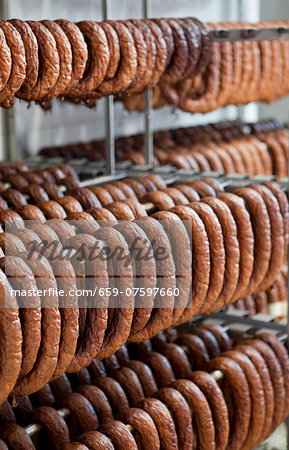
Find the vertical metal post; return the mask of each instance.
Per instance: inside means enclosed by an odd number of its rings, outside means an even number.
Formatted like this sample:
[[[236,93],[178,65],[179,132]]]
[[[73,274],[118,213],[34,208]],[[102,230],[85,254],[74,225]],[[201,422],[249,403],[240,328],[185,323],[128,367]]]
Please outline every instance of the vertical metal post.
[[[289,353],[289,275],[287,272],[287,350]],[[287,430],[287,450],[289,450],[289,416],[288,416],[285,421]],[[287,200],[289,197],[289,163],[288,161],[287,170],[288,179],[287,190]],[[289,245],[287,248],[287,267],[289,267]]]
[[[145,126],[144,143],[145,161],[146,165],[153,167],[153,151],[154,153],[153,144],[153,135],[152,116],[153,112],[152,103],[152,91],[151,89],[144,93],[145,117]],[[143,15],[145,19],[151,17],[151,4],[150,0],[143,0]]]
[[[114,100],[113,95],[105,97],[105,110],[106,132],[106,173],[114,175],[115,173],[115,138],[114,115]],[[106,21],[110,16],[110,0],[103,0],[103,16]]]
[[[287,350],[289,353],[289,273],[287,273]],[[287,168],[288,172],[287,171],[288,177],[287,194],[287,198],[289,198],[289,160]],[[289,246],[288,244],[287,251],[287,265],[289,268]],[[289,427],[287,427],[288,437],[288,450],[289,450]]]
[[[2,134],[2,143],[4,154],[4,159],[10,161],[15,161],[17,157],[17,145],[15,125],[15,117],[14,110],[12,109],[10,110],[1,110]],[[6,20],[9,16],[9,0],[0,0],[0,18]]]

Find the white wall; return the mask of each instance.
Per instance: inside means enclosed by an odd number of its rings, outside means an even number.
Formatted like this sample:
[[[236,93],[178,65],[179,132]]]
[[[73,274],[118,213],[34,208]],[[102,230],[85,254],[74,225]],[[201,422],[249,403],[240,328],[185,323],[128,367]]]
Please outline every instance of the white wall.
[[[13,111],[15,118],[17,141],[15,148],[16,155],[34,153],[44,146],[80,141],[87,141],[91,139],[104,137],[105,124],[104,119],[104,106],[103,101],[99,101],[95,110],[89,110],[83,106],[76,106],[66,103],[54,102],[52,111],[44,112],[38,107],[32,104],[28,107],[25,103],[18,102]],[[151,0],[152,10],[152,16],[195,16],[205,21],[237,20],[241,16],[242,20],[253,21],[258,21],[260,16],[262,20],[289,18],[289,0],[283,0],[214,0]],[[44,18],[53,19],[61,17],[76,21],[85,19],[102,20],[102,0],[23,0],[3,0],[9,5],[9,13],[5,18],[18,17],[22,19],[40,19]],[[235,118],[237,114],[237,108],[231,107],[203,116],[198,114],[193,116],[179,111],[173,113],[170,107],[167,107],[153,113],[154,129],[174,127],[218,120],[228,118]],[[289,116],[288,99],[284,99],[271,105],[241,107],[238,111],[247,121],[256,119],[259,111],[261,117],[278,117],[287,120]],[[143,131],[143,116],[138,113],[129,113],[123,109],[121,104],[116,104],[116,135],[127,135]],[[142,17],[142,0],[110,0],[112,18]],[[7,142],[0,125],[0,158],[2,154]]]
[[[96,110],[89,110],[83,106],[76,106],[66,103],[54,102],[52,112],[43,112],[38,106],[17,102],[14,109],[17,139],[17,152],[37,152],[42,146],[89,140],[104,137],[105,130],[103,101],[98,102]],[[75,21],[86,19],[101,20],[102,16],[102,0],[60,0],[56,1],[44,0],[7,0],[9,7],[9,18],[14,17],[38,20],[44,18],[52,19],[63,17]],[[215,21],[237,19],[238,0],[151,0],[152,16],[173,16],[177,17],[188,16],[195,16],[204,21]],[[193,115],[180,112],[172,113],[170,107],[155,112],[153,117],[155,129],[188,125],[201,122],[212,121],[228,117],[235,117],[236,113],[234,108],[213,113],[207,116]],[[143,115],[136,113],[129,113],[123,110],[122,105],[116,104],[116,135],[127,135],[143,131]],[[142,17],[142,0],[110,0],[112,18]]]
[[[284,20],[289,18],[289,0],[281,0],[272,2],[271,0],[261,0],[261,9],[260,13],[261,17],[261,20]],[[289,121],[289,96],[270,105],[264,104],[260,105],[259,112],[261,117],[273,117],[278,118],[282,120]]]

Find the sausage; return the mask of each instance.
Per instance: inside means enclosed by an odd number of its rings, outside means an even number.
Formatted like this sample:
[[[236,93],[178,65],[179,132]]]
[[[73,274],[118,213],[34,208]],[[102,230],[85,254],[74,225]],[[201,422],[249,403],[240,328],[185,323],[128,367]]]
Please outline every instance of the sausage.
[[[76,392],[74,392],[69,395],[63,399],[63,406],[68,408],[71,412],[70,425],[70,436],[71,440],[75,439],[77,435],[84,433],[88,431],[92,431],[96,429],[98,425],[98,419],[94,410],[90,402],[82,395]]]
[[[62,450],[84,450],[88,449],[93,450],[112,450],[115,448],[112,443],[110,439],[103,434],[97,431],[91,431],[83,434],[77,438],[79,442],[80,442],[85,445],[82,445],[77,443],[73,443],[72,442],[71,447],[66,447]],[[73,444],[77,445],[77,447],[72,447]]]
[[[0,424],[2,425],[12,423],[16,423],[16,418],[14,412],[10,403],[9,403],[7,399],[0,407]]]
[[[265,202],[260,194],[251,188],[245,188],[235,191],[235,194],[244,199],[246,207],[249,212],[254,232],[254,267],[253,271],[247,292],[247,294],[257,293],[260,291],[259,286],[262,282],[266,274],[269,267],[269,263],[272,245],[270,221]]]
[[[288,247],[289,237],[289,214],[288,203],[286,195],[282,190],[278,184],[273,182],[267,182],[263,184],[272,191],[278,202],[281,214],[282,214],[284,226],[285,250],[284,248],[284,260],[288,261],[287,260]]]
[[[237,227],[232,214],[228,206],[220,200],[211,197],[203,199],[203,202],[209,205],[217,216],[221,226],[224,241],[225,253],[225,268],[223,288],[216,303],[212,307],[217,309],[229,303],[235,292],[237,287],[239,277],[239,273],[240,251],[237,233]]]
[[[122,202],[129,206],[136,219],[139,219],[148,215],[143,205],[137,201],[136,201],[132,199],[127,199]]]
[[[176,379],[184,378],[192,371],[191,366],[188,358],[183,349],[179,346],[173,343],[167,343],[160,346],[158,352],[164,355],[169,361],[172,367]]]
[[[15,189],[8,189],[2,192],[2,197],[8,202],[10,207],[13,209],[17,209],[25,205],[27,205],[27,202],[25,198],[22,194],[22,193]]]
[[[159,175],[152,173],[147,175],[144,178],[151,180],[156,186],[158,190],[161,190],[167,187],[165,180]],[[162,23],[165,27],[166,24],[163,20]],[[161,23],[159,23],[156,21],[160,27],[161,27]],[[167,27],[168,29],[171,27]]]
[[[157,23],[149,19],[141,21],[148,26],[149,30],[152,34],[156,47],[156,57],[152,76],[148,85],[146,89],[150,88],[154,86],[158,83],[166,68],[168,49],[161,29]],[[141,86],[145,87],[144,85]]]
[[[147,398],[142,400],[138,406],[149,414],[154,422],[158,432],[159,436],[160,443],[160,447],[170,450],[178,448],[178,442],[177,435],[173,419],[167,407],[160,400],[153,398]]]
[[[179,448],[181,448],[185,450],[194,448],[195,440],[192,423],[191,412],[188,404],[185,399],[180,392],[175,389],[169,387],[160,389],[155,395],[156,398],[166,405],[173,419],[175,425]]]
[[[169,239],[175,266],[176,278],[177,283],[176,286],[179,290],[179,295],[176,295],[174,299],[174,310],[172,316],[171,325],[178,321],[182,315],[187,305],[190,301],[192,278],[192,258],[191,245],[185,226],[176,214],[169,212],[161,211],[152,215],[152,217],[158,220],[166,233]]]
[[[103,95],[116,94],[126,89],[130,84],[134,78],[136,74],[137,70],[137,52],[132,35],[126,26],[122,23],[118,21],[107,21],[107,23],[113,27],[116,32],[118,36],[120,47],[120,64],[117,71],[115,76],[113,78],[103,81],[98,88],[98,91]]]
[[[251,407],[250,392],[247,380],[241,367],[234,361],[226,357],[218,357],[207,364],[207,371],[219,370],[223,373],[230,387],[234,401],[234,414],[231,420],[228,444],[228,448],[241,448],[246,438],[248,433],[251,415]]]
[[[109,63],[106,74],[105,79],[109,79],[114,77],[117,71],[120,60],[120,46],[118,36],[116,32],[112,26],[107,23],[103,22],[102,21],[101,26],[105,32],[108,42],[110,58]]]
[[[126,364],[126,363],[130,361],[130,358],[127,347],[128,346],[124,345],[115,353],[115,355],[121,367],[122,366]]]
[[[171,19],[160,19],[166,21],[172,30],[174,42],[174,51],[172,55],[171,60],[164,73],[160,79],[160,83],[171,83],[175,82],[179,80],[184,76],[188,61],[189,49],[188,43],[184,32],[182,28],[179,23],[175,20]]]
[[[93,236],[83,234],[72,237],[65,243],[69,247],[83,250],[82,259],[84,258],[85,276],[85,288],[93,293],[86,296],[87,304],[87,310],[84,334],[79,336],[77,351],[73,359],[66,370],[69,372],[75,372],[88,365],[97,354],[102,345],[107,325],[107,313],[108,297],[105,290],[108,288],[108,277],[106,261],[102,260],[99,256],[101,252],[101,248],[97,248],[98,241]],[[101,299],[99,299],[98,289],[103,289],[104,293]],[[82,276],[81,272],[77,272],[76,276]],[[79,306],[83,308],[83,304]]]
[[[41,337],[41,301],[37,294],[29,298],[29,308],[22,308],[20,317],[22,332],[14,328],[17,338],[14,343],[18,346],[22,343],[22,356],[21,371],[17,370],[17,375],[23,376],[30,372],[34,365],[40,345]],[[6,275],[13,289],[23,289],[28,292],[28,289],[33,289],[36,294],[37,288],[33,273],[21,258],[8,256],[0,259],[0,267],[2,271],[5,268]],[[15,299],[9,295],[6,290],[5,280],[3,272],[0,272],[2,277],[3,282],[7,296],[6,300],[12,301],[13,306]],[[14,318],[15,324],[17,324],[18,313]],[[21,302],[25,304],[25,297],[21,297]],[[10,312],[5,307],[3,313]],[[15,361],[18,365],[19,361],[15,355]],[[15,377],[11,373],[11,378],[16,381]],[[2,391],[5,392],[5,384]],[[17,296],[17,302],[19,302],[19,297]],[[10,279],[11,274],[14,278]],[[10,335],[7,332],[7,337]],[[22,342],[21,340],[22,333]],[[10,340],[9,338],[8,345]]]
[[[130,262],[127,265],[123,258],[129,256],[129,249],[126,242],[121,234],[117,230],[110,228],[100,228],[95,234],[96,238],[105,242],[108,247],[110,254],[114,254],[117,249],[121,248],[122,252],[122,261],[118,260],[117,256],[112,258],[108,259],[108,275],[114,274],[114,279],[110,279],[111,287],[118,287],[118,295],[110,298],[109,313],[109,326],[105,334],[103,343],[97,356],[98,360],[107,357],[114,353],[125,343],[129,335],[134,311],[133,307],[134,303],[133,292],[133,271]]]
[[[157,390],[157,385],[151,370],[149,366],[143,362],[137,360],[133,360],[128,362],[125,365],[135,372],[139,379],[141,383],[145,397],[151,397]]]
[[[143,362],[147,364],[151,369],[158,387],[159,388],[167,387],[175,380],[175,376],[171,365],[169,361],[165,356],[160,353],[154,351],[150,351],[143,354],[142,357]]]
[[[31,439],[25,429],[16,424],[8,424],[0,428],[0,435],[2,440],[7,444],[7,448],[14,450],[20,449],[27,450],[35,450],[35,447]]]
[[[72,71],[70,80],[63,93],[63,95],[71,94],[70,93],[82,78],[84,74],[88,57],[88,51],[86,43],[84,37],[81,32],[77,25],[73,23],[63,19],[59,19],[55,21],[58,25],[60,25],[69,40],[71,46],[72,52]]]
[[[97,89],[104,79],[108,68],[110,56],[109,53],[109,49],[106,34],[100,25],[91,21],[81,21],[76,24],[82,33],[88,48],[88,54],[91,58],[91,60],[88,59],[83,77],[74,85],[70,87],[68,94],[71,97],[81,97],[90,96],[96,88]]]
[[[55,40],[53,36],[45,26],[39,22],[33,21],[26,21],[35,35],[37,40],[39,50],[38,54],[39,58],[39,72],[37,81],[33,88],[34,89],[21,89],[21,98],[28,101],[39,100],[47,94],[57,81],[59,75],[60,69],[59,57]]]
[[[196,212],[204,223],[210,246],[210,265],[211,269],[210,276],[210,281],[204,305],[205,310],[206,309],[215,304],[223,288],[225,269],[225,256],[224,241],[221,226],[217,216],[212,209],[204,203],[198,202],[189,204],[189,207]]]
[[[42,406],[33,410],[32,418],[32,422],[39,424],[43,427],[49,440],[51,448],[56,450],[58,449],[62,449],[64,445],[70,441],[69,436],[69,431],[65,421],[63,417],[54,409],[50,407],[46,406]]]
[[[41,241],[41,246],[44,246],[41,249],[41,255],[45,256],[48,259],[52,259],[61,255],[63,248],[56,233],[45,223],[41,224],[33,222],[28,224],[30,229],[37,234]],[[30,242],[31,250],[35,250],[33,249]]]
[[[30,399],[27,395],[23,397],[15,397],[16,406],[12,405],[14,406],[13,410],[16,418],[17,418],[17,423],[22,426],[26,425],[31,422],[30,421],[31,414],[33,410],[32,404]]]
[[[271,428],[268,430],[267,428],[267,437],[271,434],[282,421],[283,413],[284,415],[285,399],[286,395],[284,382],[282,374],[282,369],[275,354],[267,344],[263,341],[258,339],[246,341],[243,343],[256,349],[261,355],[263,359],[264,359],[269,371],[274,391],[274,400],[275,406]]]
[[[61,320],[60,313],[58,309],[58,297],[55,293],[50,296],[45,294],[46,290],[52,289],[51,293],[56,292],[57,287],[54,275],[48,261],[44,257],[38,258],[37,254],[29,255],[25,253],[20,256],[32,272],[37,286],[44,294],[40,297],[41,301],[41,313],[42,317],[41,322],[41,342],[37,357],[32,370],[27,374],[18,380],[14,388],[15,395],[28,395],[42,388],[50,379],[53,374],[56,367],[58,355],[61,326]]]
[[[76,293],[77,286],[76,284],[75,273],[71,264],[70,261],[57,259],[54,261],[50,261],[57,284],[58,292],[62,290],[64,294],[63,298],[59,296],[59,307],[61,318],[61,334],[60,338],[58,359],[53,376],[54,379],[61,376],[65,372],[72,361],[76,352],[79,330],[79,314],[78,303]]]
[[[202,392],[197,386],[196,384],[188,380],[180,379],[172,383],[171,387],[175,389],[181,393],[185,399],[194,415],[194,419],[196,424],[197,442],[197,448],[202,449],[215,449],[215,432],[211,410],[206,398]]]
[[[117,420],[114,420],[102,425],[98,429],[100,432],[108,436],[112,442],[115,448],[126,448],[129,450],[135,450],[139,449],[133,436],[125,425]]]
[[[124,221],[128,221],[136,219],[132,211],[129,206],[124,203],[120,202],[114,202],[106,206],[106,210],[107,209],[113,213],[117,220]]]
[[[42,211],[47,219],[56,218],[61,219],[65,219],[67,215],[63,207],[58,203],[54,201],[50,200],[49,201],[38,203],[38,206]]]
[[[94,208],[86,211],[89,214],[97,221],[97,223],[100,227],[104,226],[113,226],[117,224],[118,222],[116,218],[113,213],[109,210],[105,208]]]
[[[232,344],[230,339],[227,333],[223,327],[219,325],[215,324],[210,324],[202,323],[199,328],[204,328],[208,330],[213,334],[217,341],[221,352],[223,352],[232,348]]]
[[[284,258],[284,245],[285,247],[284,233],[285,233],[283,220],[277,199],[270,190],[265,186],[260,185],[251,187],[256,190],[262,197],[266,205],[269,216],[271,227],[271,237],[272,241],[271,254],[268,271],[262,283],[258,286],[258,290],[262,291],[267,289],[275,280],[280,272]]]
[[[263,442],[268,433],[268,429],[271,429],[272,422],[274,410],[274,393],[270,375],[268,368],[265,362],[260,353],[255,349],[251,346],[247,345],[237,345],[234,349],[246,355],[252,362],[256,368],[259,374],[262,381],[264,395],[265,397],[265,415],[262,433],[259,437],[259,442]]]
[[[90,374],[87,368],[82,368],[81,370],[75,373],[71,374],[70,374],[69,378],[71,382],[73,389],[74,389],[79,385],[90,385],[92,382]]]
[[[26,73],[26,65],[25,50],[23,42],[20,34],[15,27],[11,23],[7,21],[1,20],[0,25],[1,30],[5,33],[6,40],[9,47],[11,53],[12,63],[11,70],[9,78],[7,82],[3,88],[0,93],[0,103],[2,107],[7,109],[13,107],[15,103],[15,99],[14,96],[18,91],[21,87],[25,79]]]
[[[282,369],[286,393],[284,411],[284,417],[287,417],[288,414],[289,404],[288,394],[289,390],[289,361],[288,356],[286,350],[283,345],[276,336],[269,333],[257,333],[257,337],[267,343],[272,349],[275,353],[278,359]]]
[[[83,207],[82,207],[80,202],[75,198],[71,196],[67,195],[63,196],[65,197],[60,198],[57,200],[60,205],[62,206],[68,216],[69,215],[75,213],[81,212],[83,211]]]
[[[210,331],[206,329],[202,328],[198,328],[194,331],[194,335],[195,334],[202,339],[207,349],[210,359],[213,359],[219,356],[220,356],[221,352],[217,341],[213,333]]]
[[[227,448],[227,444],[228,442],[230,425],[229,424],[229,416],[227,406],[222,392],[214,378],[209,374],[199,371],[195,371],[185,377],[194,383],[202,392],[206,398],[211,410],[214,424],[215,428],[215,444],[217,449],[223,449]]]
[[[246,439],[242,445],[246,448],[254,448],[259,441],[263,428],[265,417],[265,396],[260,375],[254,365],[248,357],[241,352],[234,350],[224,352],[223,356],[230,358],[239,364],[243,371],[247,379],[250,391],[251,403],[251,421]]]
[[[1,233],[0,236],[0,247],[3,251],[6,256],[18,256],[19,253],[27,251],[26,250],[26,248],[21,240],[14,235],[9,233]]]
[[[110,195],[112,197],[113,201],[122,201],[126,199],[126,197],[123,191],[116,186],[112,184],[107,184],[102,186],[102,188],[106,190]]]
[[[139,90],[140,94],[143,90],[146,90],[153,86],[155,78],[154,76],[156,72],[157,56],[157,45],[159,43],[151,31],[147,23],[146,24],[144,20],[132,19],[129,21],[134,24],[141,32],[143,35],[146,45],[147,52],[146,53],[146,69],[142,77],[142,80],[139,86]],[[160,63],[161,65],[162,58],[161,59]]]
[[[134,371],[128,367],[124,367],[113,370],[111,373],[112,377],[121,385],[125,392],[129,402],[130,406],[135,407],[144,397],[144,393],[140,381],[138,377]]]
[[[102,390],[108,399],[110,405],[113,412],[114,417],[121,419],[125,413],[129,406],[128,400],[124,391],[119,383],[115,379],[108,377],[103,378],[98,378],[93,381],[93,384],[97,386],[98,388]]]
[[[51,33],[55,39],[57,50],[59,57],[59,75],[57,80],[55,84],[51,90],[43,97],[42,96],[42,101],[48,101],[64,93],[66,88],[69,83],[71,79],[72,71],[72,49],[68,38],[65,33],[57,22],[46,20],[42,20],[41,22]]]
[[[137,448],[142,448],[143,450],[158,449],[160,448],[160,442],[158,433],[154,422],[149,414],[145,411],[141,409],[137,408],[129,408],[126,412],[124,418],[125,423],[131,425],[133,428],[133,435],[137,444]]]
[[[131,82],[126,89],[126,94],[129,94],[141,92],[144,90],[144,81],[146,69],[147,57],[147,47],[146,42],[142,33],[140,29],[131,21],[127,20],[121,22],[127,27],[131,34],[133,39],[137,54],[137,69],[134,77]]]
[[[25,228],[23,220],[19,214],[14,211],[10,210],[0,211],[0,226],[5,227],[5,231],[7,232],[11,232],[12,230]]]
[[[138,200],[141,200],[144,195],[146,194],[146,190],[144,186],[138,179],[132,178],[127,178],[122,181],[131,187],[135,193],[136,196]]]
[[[185,184],[181,185],[178,185],[174,187],[179,190],[183,193],[183,194],[188,200],[190,202],[199,201],[200,199],[200,197],[197,191],[191,186],[189,186]]]
[[[12,64],[12,60],[11,53],[8,43],[7,43],[4,31],[1,28],[0,35],[0,44],[1,51],[0,56],[3,63],[1,70],[0,77],[0,87],[1,91],[3,90],[9,79],[11,71]],[[15,28],[18,28],[15,26],[14,24]]]
[[[135,310],[130,332],[130,337],[133,342],[133,337],[138,331],[143,329],[150,317],[152,311],[154,298],[154,289],[157,283],[156,275],[156,264],[154,258],[144,258],[143,255],[147,255],[150,250],[150,245],[144,231],[135,223],[123,222],[115,226],[115,229],[123,235],[129,247],[134,269],[134,287],[145,290],[145,297],[141,296],[141,290],[135,297]],[[137,248],[134,247],[138,241]],[[152,290],[150,295],[148,289]],[[140,256],[139,249],[142,251]]]
[[[69,238],[76,235],[73,227],[66,221],[64,221],[60,219],[51,219],[46,222],[46,223],[57,235],[59,239],[61,244],[64,246]]]
[[[46,219],[43,213],[39,207],[37,206],[28,204],[21,207],[17,209],[18,214],[22,217],[23,220],[28,221],[36,221],[41,223],[45,223]]]
[[[137,178],[137,182],[138,181],[145,187],[146,191],[146,192],[157,191],[158,189],[156,185],[150,178],[142,177],[141,178]]]
[[[144,231],[152,244],[153,256],[156,262],[157,283],[157,287],[161,288],[165,287],[165,296],[162,296],[157,292],[154,303],[154,307],[150,318],[144,328],[137,333],[134,338],[135,343],[148,339],[159,331],[168,327],[171,321],[171,315],[173,311],[174,298],[170,294],[169,288],[171,288],[173,293],[176,286],[175,267],[172,255],[169,241],[163,229],[156,219],[149,217],[145,217],[135,223]],[[158,254],[159,249],[163,249],[163,256],[160,258]]]
[[[102,206],[106,206],[108,204],[113,202],[114,200],[113,198],[107,189],[101,186],[97,186],[95,187],[91,187],[89,188],[96,196],[99,200],[102,205]]]
[[[218,198],[228,205],[231,211],[237,227],[237,235],[239,243],[240,254],[239,269],[239,277],[237,286],[234,294],[231,303],[243,297],[246,292],[247,292],[253,270],[254,262],[254,237],[253,230],[249,214],[242,199],[236,195],[229,193],[218,195]]]
[[[97,415],[100,424],[108,421],[113,419],[113,415],[111,406],[108,399],[105,394],[101,389],[96,386],[90,385],[84,385],[77,388],[77,392],[79,393],[88,399]]]
[[[200,311],[208,291],[210,268],[210,259],[208,238],[204,224],[196,212],[187,206],[179,206],[171,209],[171,212],[175,213],[184,223],[187,229],[192,248],[192,299],[188,304],[183,314],[175,325],[178,325],[187,321],[191,317]]]
[[[169,25],[165,20],[159,19],[151,19],[151,21],[153,21],[158,25],[162,32],[166,45],[167,49],[166,68],[167,68],[170,63],[174,50],[174,39],[171,27]]]
[[[60,377],[54,380],[50,381],[50,383],[49,384],[53,392],[54,398],[55,396],[56,403],[61,403],[63,399],[64,398],[72,392],[72,388],[70,383],[66,374],[62,374]]]
[[[142,196],[141,201],[143,203],[151,202],[156,206],[158,210],[169,210],[169,209],[174,207],[176,205],[175,204],[172,198],[166,193],[161,191],[156,191],[158,192],[149,192]]]
[[[64,195],[60,188],[56,185],[52,183],[47,182],[43,182],[42,181],[41,186],[45,191],[47,193],[50,200],[58,201],[59,199],[64,197]]]
[[[78,442],[72,442],[68,443],[63,446],[63,450],[87,450],[91,448],[97,448],[97,450],[99,450],[99,447],[90,447],[86,447],[85,445]],[[109,449],[113,447],[107,447]],[[100,447],[101,448],[107,448],[105,447]],[[98,433],[96,432],[91,432],[94,433]]]
[[[102,206],[96,195],[94,194],[92,190],[85,188],[79,188],[75,189],[71,189],[67,191],[67,195],[72,196],[78,200],[81,204],[84,210],[88,210],[87,209],[100,207]]]

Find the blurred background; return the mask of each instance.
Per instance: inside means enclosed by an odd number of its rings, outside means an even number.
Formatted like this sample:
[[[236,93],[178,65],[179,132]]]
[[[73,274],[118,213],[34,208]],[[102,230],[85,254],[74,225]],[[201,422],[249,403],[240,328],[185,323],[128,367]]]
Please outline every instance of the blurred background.
[[[52,111],[45,112],[38,106],[17,100],[15,108],[9,112],[1,110],[0,147],[0,157],[5,159],[8,128],[12,132],[15,127],[14,152],[16,156],[33,154],[43,147],[90,140],[104,137],[105,132],[104,111],[104,104],[102,100],[98,101],[96,108],[91,110],[84,106],[74,105],[57,101],[52,102]],[[212,0],[151,0],[151,15],[155,17],[170,16],[179,17],[194,16],[206,22],[213,22],[229,20],[234,21],[240,20],[249,22],[289,18],[289,2],[284,0]],[[102,0],[0,0],[1,8],[1,17],[5,19],[15,17],[22,19],[54,19],[62,17],[74,21],[87,19],[96,20],[103,20]],[[273,105],[251,105],[244,107],[237,107],[231,106],[206,115],[193,115],[178,111],[173,111],[171,107],[166,107],[153,113],[153,129],[173,128],[226,119],[234,119],[239,116],[249,121],[264,117],[273,117],[288,120],[288,98]],[[116,136],[123,136],[142,132],[144,128],[144,116],[139,113],[127,113],[119,102],[115,104],[115,120]],[[111,12],[111,19],[139,18],[143,17],[143,0],[110,0]]]

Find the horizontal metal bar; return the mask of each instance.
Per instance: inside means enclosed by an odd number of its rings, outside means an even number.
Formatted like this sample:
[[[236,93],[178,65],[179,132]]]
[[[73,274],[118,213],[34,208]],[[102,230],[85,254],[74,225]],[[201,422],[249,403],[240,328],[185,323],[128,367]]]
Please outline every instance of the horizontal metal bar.
[[[109,183],[115,181],[120,180],[127,177],[127,172],[123,172],[121,173],[120,173],[112,175],[106,175],[100,176],[83,181],[80,184],[81,187],[90,187],[106,183]]]
[[[221,29],[213,30],[209,31],[209,35],[212,42],[241,41],[259,41],[270,40],[268,41],[277,40],[289,40],[289,27],[263,28],[256,28],[252,26],[247,28],[241,29]]]
[[[238,314],[227,313],[223,311],[215,312],[210,314],[210,318],[214,318],[220,320],[252,326],[252,328],[264,328],[278,331],[283,333],[287,333],[287,329],[286,325],[279,324],[279,323],[274,321],[274,317],[270,318],[273,320],[262,320],[255,316],[249,318],[248,312],[242,311]]]

